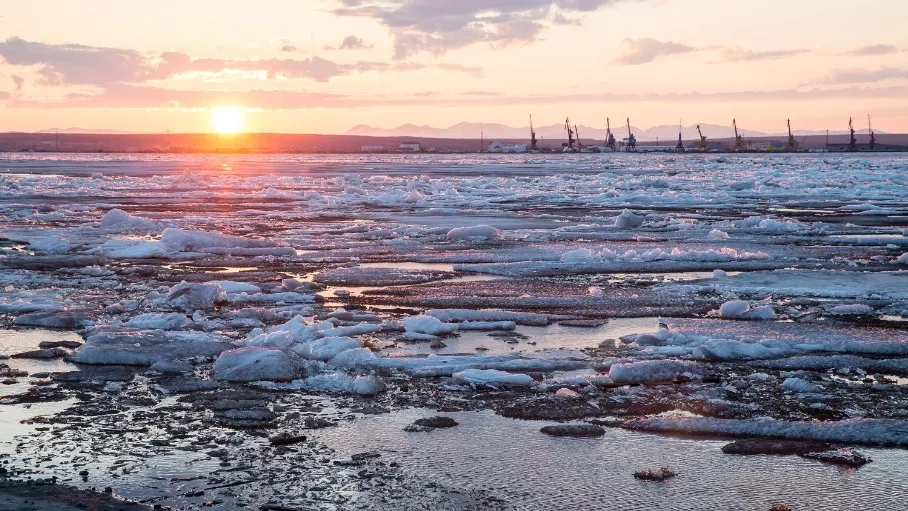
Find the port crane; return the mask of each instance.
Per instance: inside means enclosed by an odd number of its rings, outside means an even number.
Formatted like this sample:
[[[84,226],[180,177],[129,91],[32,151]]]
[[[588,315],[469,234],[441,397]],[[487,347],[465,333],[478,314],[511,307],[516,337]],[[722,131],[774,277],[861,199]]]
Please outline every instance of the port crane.
[[[868,119],[869,143],[869,150],[872,151],[875,149],[876,139],[875,140],[875,135],[872,129],[871,119],[869,113],[868,115]]]
[[[849,129],[850,135],[849,146],[849,151],[857,151],[857,140],[855,136],[855,131],[853,125],[852,118],[849,118]]]
[[[610,120],[607,116],[607,128],[606,141],[606,145],[611,151],[616,151],[616,140],[614,135],[611,131],[610,126]]]
[[[574,123],[574,131],[576,136],[577,148],[578,152],[582,150],[583,146],[580,139],[580,135],[578,126]]]
[[[708,150],[707,137],[702,134],[701,128],[699,124],[697,124],[696,128],[698,132],[700,138],[698,146],[698,150],[701,152],[707,152]]]
[[[743,136],[739,135],[736,123],[736,119],[733,119],[733,124],[735,135],[735,141],[734,152],[744,152],[744,145]]]
[[[636,151],[636,138],[631,131],[630,121],[628,116],[627,121],[627,126],[628,134],[626,150],[631,152],[631,150]]]
[[[532,115],[530,115],[530,148],[533,152],[537,150],[537,139],[533,124]]]
[[[791,152],[795,152],[797,145],[797,143],[792,133],[790,119],[787,120],[788,130],[788,140],[787,144],[786,151]]]
[[[571,125],[569,118],[566,118],[565,124],[565,128],[567,132],[568,136],[568,141],[565,146],[569,151],[574,151],[574,131]]]
[[[680,153],[681,153],[685,152],[685,148],[683,143],[682,134],[682,121],[679,121],[679,132],[678,143],[676,147],[676,151]]]

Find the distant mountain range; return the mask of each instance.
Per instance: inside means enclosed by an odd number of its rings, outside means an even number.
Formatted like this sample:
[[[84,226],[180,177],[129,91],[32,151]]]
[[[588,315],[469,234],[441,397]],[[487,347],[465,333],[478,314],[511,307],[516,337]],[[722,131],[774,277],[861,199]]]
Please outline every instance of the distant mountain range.
[[[60,129],[54,128],[37,131],[36,133],[45,134],[51,134],[55,133],[66,134],[130,134],[133,132],[119,130],[101,129],[86,129],[74,127]]]
[[[503,139],[529,139],[530,127],[513,127],[492,123],[487,124],[463,122],[445,129],[411,124],[406,124],[396,128],[377,128],[364,125],[358,125],[345,132],[346,135],[388,137],[479,139],[482,134],[486,140]],[[638,140],[677,140],[679,130],[677,125],[661,125],[645,129],[632,126],[631,129]],[[734,127],[701,123],[700,126],[704,136],[711,139],[734,138]],[[542,139],[559,140],[567,138],[563,123],[535,127],[537,138]],[[606,133],[605,127],[577,126],[581,140],[604,140]],[[787,131],[770,133],[739,128],[739,134],[748,138],[771,137],[787,137]],[[699,139],[695,123],[681,128],[682,137],[686,140],[695,140]],[[618,140],[627,136],[626,125],[614,124],[611,129]],[[813,135],[825,135],[827,131],[805,130],[793,130],[793,134],[797,137]],[[848,131],[829,131],[830,135],[848,134]],[[868,130],[864,129],[856,132],[867,136]],[[875,131],[876,135],[885,133],[880,131]]]

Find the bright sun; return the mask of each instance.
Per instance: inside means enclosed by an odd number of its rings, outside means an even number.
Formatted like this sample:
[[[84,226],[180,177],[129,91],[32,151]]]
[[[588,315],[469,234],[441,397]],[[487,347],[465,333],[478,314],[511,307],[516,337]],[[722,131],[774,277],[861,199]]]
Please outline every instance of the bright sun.
[[[245,128],[246,118],[246,114],[244,110],[234,107],[223,106],[214,108],[210,110],[210,116],[209,120],[212,131],[222,134],[233,134],[241,132]]]

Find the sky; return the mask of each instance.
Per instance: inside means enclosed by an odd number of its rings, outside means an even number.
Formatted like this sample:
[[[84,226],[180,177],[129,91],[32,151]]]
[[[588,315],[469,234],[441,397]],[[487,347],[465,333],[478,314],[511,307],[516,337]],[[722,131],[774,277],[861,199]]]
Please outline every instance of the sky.
[[[116,0],[0,0],[0,131],[33,131],[52,128],[114,129],[136,132],[209,132],[212,109],[231,106],[246,111],[246,132],[341,133],[359,124],[389,128],[408,123],[444,128],[463,121],[524,126],[530,113],[537,124],[555,124],[569,115],[573,122],[594,127],[629,116],[636,127],[702,122],[729,126],[733,117],[746,129],[782,132],[788,117],[796,129],[846,129],[848,117],[873,116],[875,130],[908,133],[908,3],[904,0],[763,0],[759,2],[710,0],[158,0],[151,3]]]

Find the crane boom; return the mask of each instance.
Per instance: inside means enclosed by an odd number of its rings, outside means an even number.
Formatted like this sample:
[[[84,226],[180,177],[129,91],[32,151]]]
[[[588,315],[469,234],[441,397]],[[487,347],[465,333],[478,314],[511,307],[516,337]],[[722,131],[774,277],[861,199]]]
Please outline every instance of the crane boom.
[[[570,122],[570,118],[566,118],[565,126],[568,136],[567,148],[573,152],[574,146],[574,132]]]
[[[537,151],[537,140],[536,135],[533,124],[532,115],[531,113],[530,118],[530,132],[531,136],[530,140],[531,144],[531,150],[535,151],[536,149]]]
[[[853,127],[853,119],[849,117],[849,130],[850,134],[849,147],[849,151],[857,151],[857,140],[855,136],[855,131]]]
[[[611,131],[610,126],[610,120],[607,116],[607,122],[606,145],[610,150],[615,151],[616,149],[616,140],[614,135]]]
[[[630,122],[628,116],[627,120],[627,124],[628,136],[626,149],[627,151],[636,150],[636,139],[631,130]]]
[[[740,152],[744,150],[743,136],[739,135],[736,123],[736,117],[733,121],[733,125],[735,134],[735,151]]]
[[[875,135],[872,129],[870,114],[868,114],[868,119],[869,143],[869,150],[874,152],[876,142]]]
[[[791,130],[791,126],[790,119],[787,120],[788,132],[788,141],[786,150],[789,152],[794,152],[796,148],[797,144]]]
[[[702,133],[700,125],[699,124],[696,126],[700,139],[698,146],[698,150],[701,152],[707,152],[708,150],[707,138]]]

